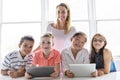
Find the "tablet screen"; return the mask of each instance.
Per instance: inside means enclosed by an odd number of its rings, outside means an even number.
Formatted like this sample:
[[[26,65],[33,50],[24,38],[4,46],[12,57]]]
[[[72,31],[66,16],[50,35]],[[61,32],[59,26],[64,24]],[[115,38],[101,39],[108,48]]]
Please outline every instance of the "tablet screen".
[[[30,67],[26,69],[27,74],[28,73],[33,77],[50,77],[50,74],[54,72],[54,67],[52,66],[47,66],[45,67]]]

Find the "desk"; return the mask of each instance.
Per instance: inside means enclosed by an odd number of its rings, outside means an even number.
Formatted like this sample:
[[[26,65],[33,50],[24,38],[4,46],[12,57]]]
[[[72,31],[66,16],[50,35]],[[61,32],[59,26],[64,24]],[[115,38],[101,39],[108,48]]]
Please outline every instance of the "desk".
[[[31,80],[120,80],[120,72],[114,72],[112,73],[111,73],[104,75],[103,76],[94,78],[95,77],[86,77],[72,78],[68,78],[64,76],[63,76],[59,78],[53,79],[49,77],[43,78],[41,78],[37,79],[39,78],[33,79]],[[8,76],[4,76],[0,75],[0,80],[26,80],[24,77],[16,78],[13,79]]]

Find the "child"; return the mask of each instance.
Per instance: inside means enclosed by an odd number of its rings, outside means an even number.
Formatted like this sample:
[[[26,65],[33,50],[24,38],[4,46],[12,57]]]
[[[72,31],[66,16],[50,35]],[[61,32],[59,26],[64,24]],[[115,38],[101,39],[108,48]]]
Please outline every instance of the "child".
[[[8,75],[13,78],[15,78],[19,77],[24,76],[25,71],[25,67],[30,64],[32,57],[32,55],[30,54],[34,44],[34,39],[30,36],[23,36],[20,41],[20,42],[18,46],[19,46],[19,50],[13,51],[6,55],[2,64],[1,73],[3,75]]]
[[[92,74],[94,77],[99,76],[103,76],[101,75],[108,74],[110,72],[115,72],[116,70],[115,65],[114,65],[112,56],[111,52],[107,49],[105,47],[107,44],[107,42],[104,36],[100,34],[95,34],[92,39],[91,46],[90,61],[92,63],[96,63],[96,67],[97,71],[92,73]]]
[[[54,78],[55,78],[59,76],[60,70],[60,61],[61,63],[60,53],[56,50],[52,48],[54,44],[53,39],[54,38],[52,34],[48,33],[44,34],[41,38],[41,42],[40,43],[41,49],[40,50],[35,52],[34,55],[32,63],[31,67],[32,66],[54,66],[55,72],[49,75]],[[32,76],[30,74],[26,73],[25,76],[27,78],[32,78]]]
[[[87,40],[86,34],[82,32],[78,32],[74,34],[71,39],[71,43],[72,43],[70,47],[67,48],[62,51],[62,61],[63,71],[66,76],[72,78],[70,77],[74,77],[74,74],[70,71],[69,66],[69,64],[82,64],[89,63],[89,54],[87,49],[83,48],[83,47]]]

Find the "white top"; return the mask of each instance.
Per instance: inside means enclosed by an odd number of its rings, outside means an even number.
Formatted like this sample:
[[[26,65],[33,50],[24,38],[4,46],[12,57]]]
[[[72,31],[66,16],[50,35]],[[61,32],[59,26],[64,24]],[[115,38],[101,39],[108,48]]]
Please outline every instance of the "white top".
[[[88,64],[89,62],[89,54],[87,49],[83,48],[81,48],[83,49],[79,51],[76,57],[76,60],[73,55],[70,47],[65,49],[61,52],[62,57],[62,61],[63,71],[69,70],[70,68],[69,69],[69,64]]]
[[[52,33],[53,34],[55,38],[54,39],[54,48],[60,51],[61,53],[62,49],[63,49],[69,46],[70,46],[71,42],[70,40],[73,35],[76,31],[77,30],[73,27],[71,27],[70,31],[66,34],[64,34],[64,30],[60,30],[55,28],[50,25],[52,24],[49,24],[47,28],[47,31]]]
[[[28,54],[28,55],[24,57],[24,60],[22,57],[19,51],[13,51],[11,52],[5,56],[3,63],[2,61],[2,65],[1,69],[4,70],[9,69],[14,70],[18,69],[23,66],[27,66],[25,67],[29,66],[30,62],[31,63],[33,55],[32,57],[32,54]]]

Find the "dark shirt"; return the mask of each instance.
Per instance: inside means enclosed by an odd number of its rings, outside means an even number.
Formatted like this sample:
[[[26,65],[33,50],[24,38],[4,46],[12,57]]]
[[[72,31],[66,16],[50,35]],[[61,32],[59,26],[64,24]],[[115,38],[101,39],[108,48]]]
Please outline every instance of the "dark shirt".
[[[95,53],[94,58],[94,63],[96,63],[96,69],[99,69],[104,68],[104,62],[102,60],[102,62],[99,60],[100,54]],[[110,72],[116,72],[116,69],[114,61],[111,61]]]

